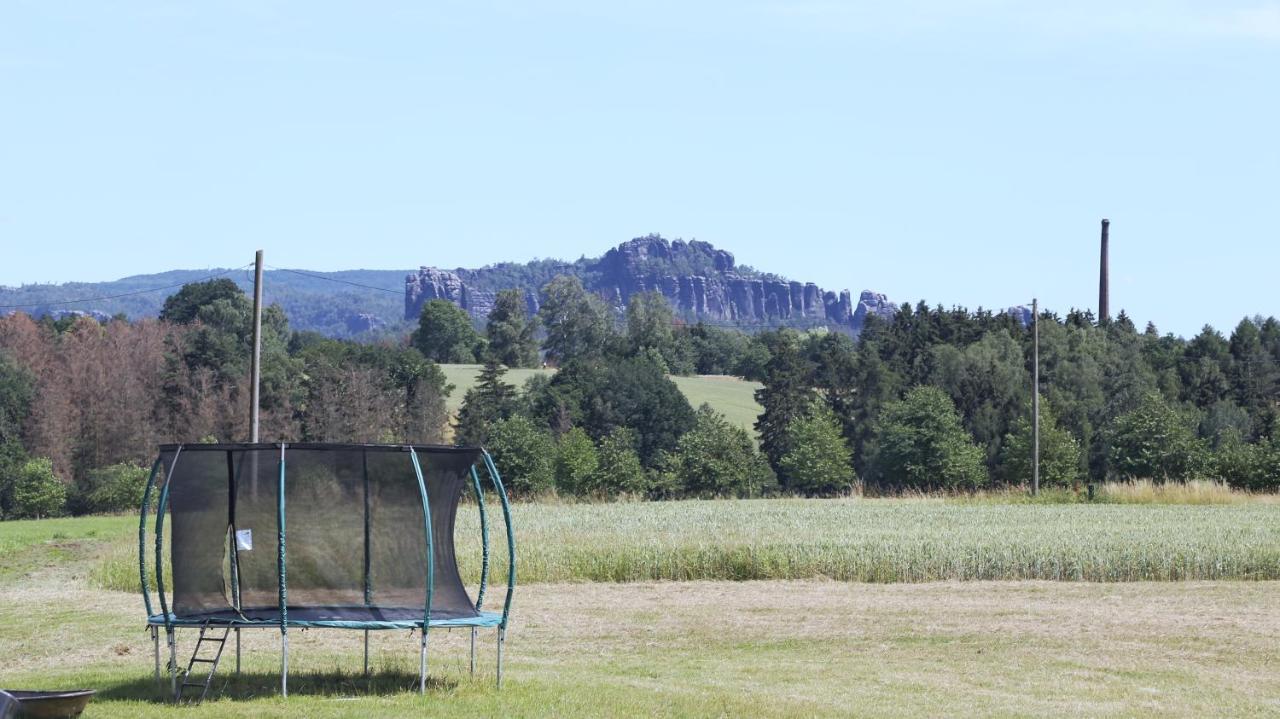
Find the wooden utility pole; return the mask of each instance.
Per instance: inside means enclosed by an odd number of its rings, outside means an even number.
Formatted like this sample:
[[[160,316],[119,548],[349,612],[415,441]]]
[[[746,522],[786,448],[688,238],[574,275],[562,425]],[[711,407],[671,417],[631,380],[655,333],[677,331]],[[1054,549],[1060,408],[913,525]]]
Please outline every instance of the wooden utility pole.
[[[257,250],[255,257],[254,292],[253,299],[253,318],[250,401],[250,443],[259,442],[260,414],[261,340],[261,325],[263,286],[263,250]],[[258,489],[258,461],[257,452],[249,452],[251,496],[257,499]],[[233,543],[232,553],[234,578],[234,601],[236,610],[240,611],[239,570]],[[236,676],[240,676],[241,666],[241,632],[238,626],[235,631],[236,664],[235,669]],[[238,541],[236,537],[232,537],[232,543]]]
[[[263,281],[263,250],[257,250],[255,258],[254,293],[253,298],[253,319],[251,377],[250,399],[251,403],[250,414],[250,442],[255,443],[259,441],[260,384],[261,368],[261,325]]]
[[[1033,420],[1033,441],[1032,456],[1033,472],[1032,495],[1038,494],[1039,486],[1039,459],[1040,451],[1039,442],[1040,426],[1039,403],[1039,361],[1038,357],[1039,331],[1038,300],[1033,297],[1033,319],[1033,396],[1032,400]]]

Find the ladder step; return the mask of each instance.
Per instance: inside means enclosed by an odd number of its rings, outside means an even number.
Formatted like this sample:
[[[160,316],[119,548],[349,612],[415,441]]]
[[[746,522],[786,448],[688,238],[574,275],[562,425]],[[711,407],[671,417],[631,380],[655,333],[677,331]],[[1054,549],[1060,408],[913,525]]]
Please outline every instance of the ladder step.
[[[198,658],[194,658],[190,661],[194,662],[207,663],[217,663],[217,660],[213,659]]]

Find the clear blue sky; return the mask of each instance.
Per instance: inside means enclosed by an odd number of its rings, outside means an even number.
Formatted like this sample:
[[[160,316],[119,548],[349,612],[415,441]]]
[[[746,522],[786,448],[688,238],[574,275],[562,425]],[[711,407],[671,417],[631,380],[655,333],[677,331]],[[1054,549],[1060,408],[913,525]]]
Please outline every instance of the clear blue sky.
[[[0,283],[105,279],[167,269],[239,265],[263,246],[271,265],[318,269],[475,266],[500,260],[597,255],[613,244],[649,232],[714,242],[745,263],[831,288],[876,289],[900,300],[1003,307],[1038,297],[1052,309],[1095,306],[1098,220],[1113,219],[1112,304],[1167,331],[1192,334],[1206,321],[1228,330],[1243,314],[1280,312],[1280,1],[1008,3],[1000,0],[908,0],[889,2],[531,2],[297,3],[61,2],[6,2],[0,12]]]

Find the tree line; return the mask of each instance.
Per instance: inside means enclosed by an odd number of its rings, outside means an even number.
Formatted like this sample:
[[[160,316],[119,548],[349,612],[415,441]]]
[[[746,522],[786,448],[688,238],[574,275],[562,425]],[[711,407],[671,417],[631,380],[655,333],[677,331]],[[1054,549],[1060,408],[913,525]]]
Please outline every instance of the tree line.
[[[851,454],[852,472],[865,484],[887,490],[928,490],[1028,484],[1031,476],[1031,329],[1007,314],[926,306],[902,306],[889,321],[871,317],[856,341],[837,334],[801,335],[784,331],[760,336],[771,350],[760,397],[765,409],[757,427],[783,486],[804,491],[808,481],[787,471],[778,461],[788,448],[787,426],[801,416],[833,418]],[[1211,477],[1251,491],[1280,488],[1280,444],[1275,435],[1280,396],[1280,324],[1273,318],[1245,318],[1227,338],[1209,326],[1189,340],[1161,333],[1150,323],[1140,332],[1123,312],[1114,320],[1098,322],[1087,312],[1073,311],[1063,317],[1047,312],[1040,315],[1041,482],[1069,487],[1115,479],[1149,479],[1162,482]]]
[[[774,330],[755,334],[677,319],[661,294],[634,295],[621,315],[571,276],[557,276],[541,288],[541,310],[530,316],[521,290],[499,291],[492,313],[478,327],[465,312],[446,300],[425,303],[415,332],[406,340],[361,344],[292,330],[279,306],[265,309],[263,328],[262,436],[269,441],[456,442],[489,446],[516,492],[663,497],[841,494],[858,484],[881,491],[968,489],[1030,481],[1031,329],[1007,314],[904,304],[889,321],[871,317],[857,339],[837,332]],[[0,511],[7,517],[129,509],[159,442],[240,441],[247,435],[248,366],[252,323],[250,302],[231,280],[190,284],[167,299],[158,320],[33,319],[21,313],[0,318]],[[1041,315],[1041,483],[1068,487],[1115,478],[1149,478],[1164,482],[1211,476],[1251,490],[1275,490],[1280,482],[1280,443],[1275,436],[1280,380],[1280,324],[1273,318],[1245,318],[1227,337],[1208,327],[1190,340],[1160,333],[1149,323],[1141,333],[1124,313],[1109,322],[1076,311]],[[761,383],[756,438],[707,407],[691,408],[669,374],[735,374]],[[481,361],[485,368],[451,421],[445,403],[451,388],[438,364]],[[507,367],[556,366],[516,389],[505,380]]]

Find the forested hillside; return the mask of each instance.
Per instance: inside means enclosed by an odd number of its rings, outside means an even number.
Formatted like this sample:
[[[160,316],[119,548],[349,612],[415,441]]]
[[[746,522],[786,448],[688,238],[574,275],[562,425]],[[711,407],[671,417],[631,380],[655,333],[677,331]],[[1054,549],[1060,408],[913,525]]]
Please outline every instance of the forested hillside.
[[[268,306],[264,316],[262,434],[265,441],[457,442],[489,446],[520,497],[552,492],[569,495],[675,497],[844,494],[859,487],[881,491],[965,491],[992,486],[1025,486],[1030,476],[1031,329],[1009,314],[902,305],[888,321],[871,317],[857,339],[835,332],[781,329],[752,334],[679,320],[661,293],[634,295],[620,326],[612,309],[573,276],[557,276],[543,288],[541,309],[531,316],[520,290],[499,291],[482,332],[463,309],[446,300],[427,301],[409,340],[357,343],[294,330],[282,306]],[[7,517],[113,510],[132,507],[157,443],[235,441],[246,437],[251,307],[237,283],[225,278],[186,286],[167,300],[156,319],[33,318],[20,312],[0,319],[0,508]],[[1190,341],[1135,326],[1124,313],[1108,323],[1076,312],[1039,317],[1042,397],[1041,482],[1071,491],[1102,480],[1142,478],[1164,483],[1211,477],[1246,490],[1272,491],[1280,484],[1280,323],[1272,318],[1245,318],[1226,336],[1208,326]],[[694,408],[670,376],[731,374],[761,383],[753,433],[706,405]],[[485,363],[448,427],[450,386],[440,364]],[[507,367],[558,366],[555,373],[533,373],[517,388],[506,380]]]
[[[334,337],[360,337],[366,339],[386,334],[402,334],[405,324],[402,319],[403,287],[408,270],[357,270],[324,272],[266,269],[263,299],[269,304],[278,304],[287,314],[293,327]],[[83,313],[102,320],[119,314],[134,320],[158,316],[167,298],[178,291],[184,284],[218,277],[230,280],[247,293],[252,292],[253,272],[250,264],[233,270],[176,270],[162,273],[133,276],[109,282],[24,285],[20,287],[0,287],[0,315],[18,310],[36,317],[51,315],[56,318],[75,313]],[[87,298],[106,298],[86,302]]]

